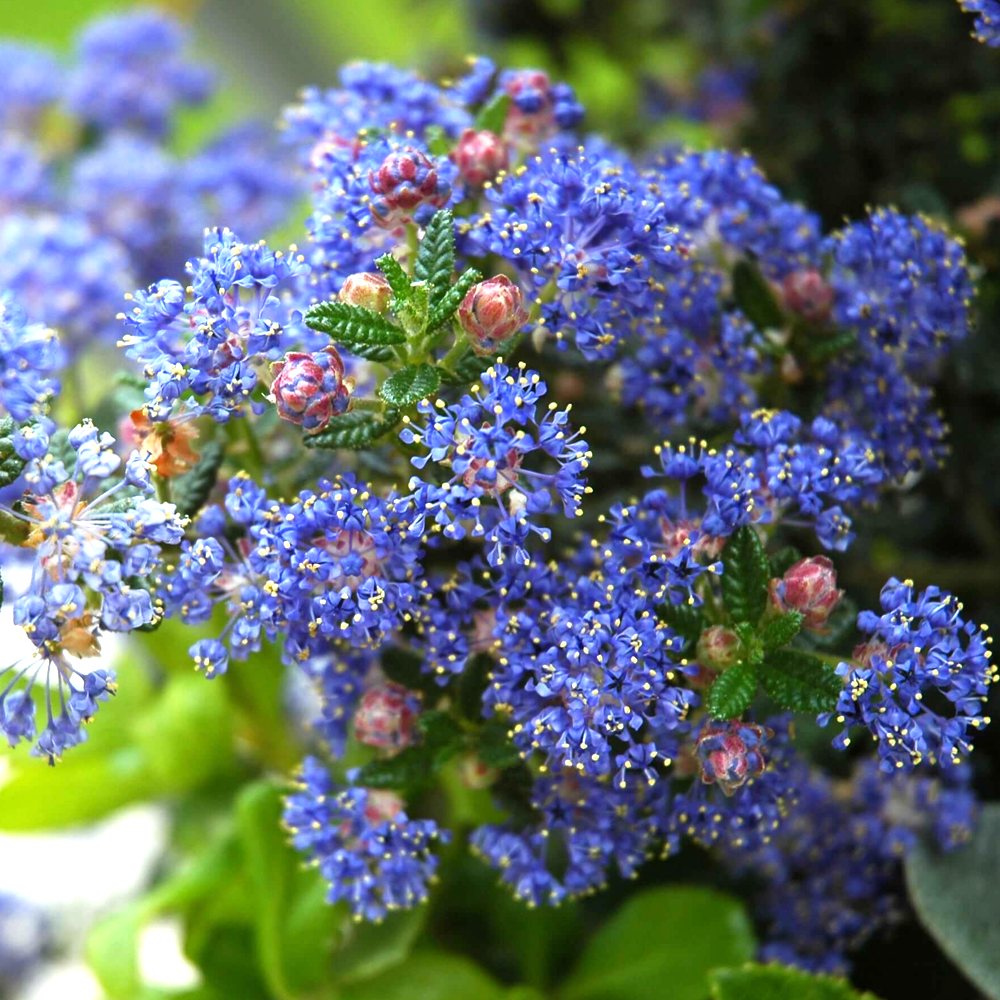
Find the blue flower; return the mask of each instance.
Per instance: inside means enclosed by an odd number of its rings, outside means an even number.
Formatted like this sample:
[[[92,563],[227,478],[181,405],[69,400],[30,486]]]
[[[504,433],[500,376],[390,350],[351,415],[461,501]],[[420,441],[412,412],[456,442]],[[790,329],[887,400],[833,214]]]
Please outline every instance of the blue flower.
[[[977,15],[972,36],[978,41],[991,47],[1000,47],[1000,4],[995,0],[958,0],[961,9],[965,12]]]
[[[9,293],[0,293],[0,403],[15,420],[24,422],[45,415],[53,397],[58,393],[61,384],[52,376],[63,364],[63,355],[58,339],[53,331],[39,324],[28,324],[23,311]]]

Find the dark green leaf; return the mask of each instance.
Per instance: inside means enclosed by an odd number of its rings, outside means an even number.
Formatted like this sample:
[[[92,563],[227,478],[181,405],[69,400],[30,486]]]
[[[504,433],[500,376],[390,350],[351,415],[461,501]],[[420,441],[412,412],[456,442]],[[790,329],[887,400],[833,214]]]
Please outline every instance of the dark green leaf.
[[[708,695],[707,705],[710,715],[717,719],[730,719],[740,717],[750,706],[756,693],[757,677],[753,667],[745,663],[739,663],[726,670],[714,681]]]
[[[363,982],[377,976],[386,970],[398,966],[407,959],[426,922],[429,906],[418,906],[413,909],[391,912],[382,923],[351,923],[340,948],[336,951],[334,972],[338,986]],[[336,996],[342,1000],[342,993]]]
[[[755,948],[751,925],[739,901],[710,889],[678,886],[649,889],[632,896],[607,922],[600,926],[586,947],[579,962],[559,992],[560,1000],[618,1000],[704,1000],[708,970],[723,965],[739,965],[750,960]]]
[[[792,649],[785,649],[773,653],[767,657],[759,672],[760,679],[767,694],[783,709],[802,712],[819,713],[831,711],[835,708],[842,689],[842,681],[833,668],[814,656]]]
[[[438,302],[432,309],[428,319],[427,329],[432,331],[448,321],[461,303],[466,294],[472,286],[483,280],[482,274],[474,268],[469,268],[461,274],[456,282],[443,294]]]
[[[846,979],[823,975],[814,975],[798,969],[776,965],[748,965],[738,969],[716,969],[709,974],[713,1000],[879,1000],[872,993],[857,993]]]
[[[430,287],[430,305],[432,312],[450,287],[454,271],[454,221],[452,212],[446,208],[435,213],[426,226],[414,266],[414,276],[418,280],[427,282]]]
[[[925,842],[909,853],[904,864],[909,894],[921,922],[941,948],[979,990],[992,1000],[1000,1000],[1000,895],[991,889],[1000,870],[1000,802],[984,805],[971,842],[947,854]]]
[[[835,357],[850,350],[857,342],[857,334],[853,331],[845,331],[824,336],[815,334],[809,339],[806,351],[806,356],[810,361],[818,363],[829,361]]]
[[[411,651],[397,646],[382,646],[379,658],[381,669],[387,678],[411,690],[420,691],[427,695],[438,695],[443,690],[434,681],[433,676],[422,671],[423,657]]]
[[[503,1000],[506,992],[482,970],[468,959],[444,952],[418,951],[403,964],[397,965],[368,980],[343,989],[339,996],[343,1000]]]
[[[417,720],[416,727],[423,737],[424,745],[431,756],[432,764],[435,769],[443,765],[463,749],[465,738],[462,728],[448,712],[439,710],[422,713]]]
[[[740,309],[759,331],[782,327],[785,323],[784,315],[769,285],[755,265],[749,261],[743,260],[737,263],[733,271],[733,290],[736,303]]]
[[[394,407],[403,408],[434,394],[440,385],[439,369],[427,364],[407,366],[394,373],[379,387],[379,394],[384,401]]]
[[[510,725],[502,719],[491,719],[483,725],[478,735],[477,754],[480,760],[486,765],[500,770],[515,766],[521,762],[520,752],[509,737]]]
[[[857,628],[858,605],[851,597],[844,597],[828,620],[822,633],[807,631],[801,632],[796,640],[796,644],[808,649],[835,652],[852,647]]]
[[[336,449],[341,448],[355,450],[363,448],[392,431],[398,422],[399,414],[397,410],[388,406],[382,415],[367,411],[355,410],[333,418],[324,430],[318,433],[303,436],[303,444],[308,448]]]
[[[511,100],[510,94],[499,94],[481,109],[475,120],[475,128],[479,131],[489,131],[499,136],[503,133]]]
[[[377,789],[395,789],[411,792],[420,788],[430,777],[431,763],[430,756],[426,748],[421,745],[407,747],[391,758],[374,760],[364,765],[361,769],[356,782],[359,786]]]
[[[406,342],[405,333],[379,314],[366,308],[338,301],[330,301],[311,305],[305,314],[305,321],[310,328],[327,333],[332,339],[343,344],[350,350],[363,347],[400,345]]]
[[[391,253],[386,253],[375,261],[376,265],[385,277],[389,284],[397,303],[394,308],[402,305],[409,299],[412,290],[409,276]]]
[[[18,427],[9,415],[0,419],[0,488],[6,487],[15,482],[21,474],[26,463],[14,450],[13,436]]]
[[[451,372],[441,369],[442,380],[448,384],[467,386],[478,379],[496,360],[496,356],[480,356],[470,349],[467,353],[460,358],[452,367]]]
[[[458,697],[458,705],[464,717],[473,721],[481,721],[483,705],[482,699],[488,683],[488,675],[492,671],[494,663],[491,657],[485,653],[478,653],[468,658],[459,680]]]
[[[792,610],[766,624],[761,635],[764,651],[769,654],[780,649],[788,644],[801,629],[803,616],[800,612]]]
[[[115,373],[115,380],[116,384],[124,386],[144,392],[149,385],[149,380],[132,372],[124,371],[119,371]]]
[[[679,604],[662,604],[657,607],[657,616],[687,642],[696,643],[707,624],[701,608],[685,603]]]
[[[784,576],[788,569],[802,558],[801,552],[793,546],[786,546],[770,557],[769,561],[771,577],[775,577],[779,578]]]
[[[211,492],[217,483],[218,473],[225,455],[225,446],[220,442],[211,442],[202,447],[199,461],[189,472],[178,478],[174,486],[172,498],[180,514],[190,516],[196,515],[206,503]]]
[[[722,553],[724,568],[722,576],[722,591],[726,608],[735,622],[747,621],[754,624],[759,620],[767,601],[767,588],[770,577],[770,569],[767,557],[755,529],[749,525],[743,525],[730,537]]]

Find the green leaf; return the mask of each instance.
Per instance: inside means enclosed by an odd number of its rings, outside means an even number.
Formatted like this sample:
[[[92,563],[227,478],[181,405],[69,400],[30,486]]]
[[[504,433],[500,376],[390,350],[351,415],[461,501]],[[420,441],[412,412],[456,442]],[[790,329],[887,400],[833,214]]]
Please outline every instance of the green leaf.
[[[423,737],[424,745],[431,756],[432,766],[436,770],[462,750],[465,742],[465,736],[461,727],[448,712],[439,710],[421,713],[416,722],[416,727]]]
[[[857,344],[857,335],[855,331],[844,331],[825,336],[813,334],[809,339],[805,351],[806,356],[811,362],[819,363],[828,361],[839,355],[848,351]]]
[[[716,719],[730,719],[740,717],[750,706],[756,693],[757,681],[756,672],[750,664],[740,662],[724,671],[714,682],[708,694],[707,705],[710,715]]]
[[[451,150],[451,144],[444,130],[439,125],[430,125],[424,129],[424,141],[427,148],[430,153],[435,156],[443,156],[448,154]]]
[[[432,331],[439,327],[451,318],[471,287],[477,283],[483,280],[483,275],[474,268],[468,268],[459,277],[455,284],[448,288],[431,311],[427,323],[427,329]]]
[[[435,213],[426,226],[414,266],[414,276],[418,280],[427,282],[430,287],[429,302],[432,310],[438,305],[450,286],[454,271],[454,221],[452,211],[445,209]]]
[[[1000,1000],[1000,896],[990,889],[1000,868],[1000,802],[984,805],[971,842],[946,854],[924,842],[908,854],[905,863],[905,875],[910,897],[920,921],[949,957],[978,989],[992,1000]]]
[[[410,278],[394,256],[390,253],[386,253],[375,260],[376,265],[385,277],[389,284],[397,303],[401,306],[409,299],[412,290]]]
[[[835,708],[842,689],[842,681],[833,668],[818,658],[794,649],[785,649],[773,653],[767,657],[759,672],[760,679],[767,694],[783,709],[801,712],[818,713],[831,711]]]
[[[379,394],[384,401],[394,407],[403,408],[434,394],[440,386],[440,376],[437,368],[427,364],[408,365],[391,375],[379,388]]]
[[[488,653],[480,652],[469,657],[459,679],[457,703],[463,716],[471,721],[481,721],[483,716],[483,695],[489,682],[489,675],[493,668],[494,662]]]
[[[361,768],[356,782],[359,786],[376,789],[396,789],[411,793],[421,788],[430,777],[431,763],[430,755],[424,746],[409,746],[390,758],[370,761]]]
[[[771,653],[787,645],[800,631],[804,617],[800,612],[792,610],[766,623],[761,635],[761,639],[765,653]]]
[[[257,957],[267,986],[276,998],[290,998],[307,986],[315,987],[319,983],[304,981],[303,970],[302,957],[313,951],[330,954],[336,930],[337,912],[324,902],[323,895],[313,887],[319,883],[319,874],[313,870],[306,886],[312,911],[305,919],[300,912],[296,917],[299,938],[288,934],[289,914],[302,904],[302,895],[296,890],[302,883],[301,858],[288,843],[281,826],[282,798],[277,786],[266,781],[246,786],[237,800],[237,816],[246,872],[252,892]],[[323,973],[322,965],[312,967],[313,975]]]
[[[218,473],[225,455],[225,446],[220,442],[211,442],[202,447],[199,461],[189,472],[178,478],[174,486],[172,499],[181,515],[195,516],[206,503],[211,492],[217,483]]]
[[[408,968],[410,963],[400,967],[409,955],[426,922],[429,910],[428,906],[418,906],[412,909],[390,913],[381,924],[348,922],[343,940],[334,957],[334,975],[338,987],[366,982],[392,968]],[[339,1000],[347,995],[338,993]]]
[[[404,332],[379,314],[366,308],[338,301],[329,301],[311,305],[305,315],[305,321],[310,328],[327,333],[332,339],[345,345],[349,350],[372,346],[387,346],[404,344],[406,340]]]
[[[489,131],[500,136],[503,133],[511,100],[510,94],[500,94],[481,109],[476,118],[474,128],[479,131]]]
[[[480,356],[470,349],[467,353],[454,363],[450,372],[441,369],[442,380],[448,384],[467,386],[478,379],[496,360],[496,356]]]
[[[387,346],[366,346],[355,343],[348,348],[341,345],[347,353],[372,361],[379,363],[385,363],[391,361],[397,357],[393,349]]]
[[[779,578],[784,576],[788,569],[802,558],[801,552],[793,546],[786,546],[770,557],[769,561],[771,577],[775,577]]]
[[[852,641],[857,632],[858,604],[851,598],[845,596],[826,622],[823,633],[809,631],[801,632],[796,642],[806,648],[837,653],[846,647],[851,649]]]
[[[785,317],[769,285],[755,265],[749,261],[741,260],[735,266],[733,272],[733,291],[736,304],[759,331],[783,327],[785,323]]]
[[[710,889],[676,886],[650,889],[632,896],[592,937],[579,962],[558,993],[559,1000],[704,1000],[707,974],[714,967],[741,964],[750,960],[755,947],[750,922],[738,900]]]
[[[336,449],[342,448],[353,450],[364,448],[378,439],[392,431],[398,422],[399,416],[398,410],[392,407],[387,407],[381,416],[370,411],[354,410],[333,418],[324,430],[316,434],[304,435],[302,440],[305,448]]]
[[[657,606],[657,616],[687,642],[696,644],[707,623],[701,608],[684,603],[678,604],[664,604]]]
[[[468,959],[440,951],[415,953],[404,964],[398,965],[365,982],[343,989],[339,995],[341,1000],[503,1000],[507,992],[481,969]]]
[[[380,649],[379,660],[381,668],[388,679],[409,689],[422,692],[427,696],[440,694],[442,690],[435,682],[432,675],[423,672],[422,667],[424,660],[419,654],[397,646],[384,646]]]
[[[854,990],[846,979],[824,975],[814,975],[794,968],[777,965],[748,965],[738,969],[717,969],[710,974],[711,995],[713,1000],[879,1000],[872,993],[861,994]]]
[[[26,463],[14,450],[13,437],[18,427],[9,415],[0,419],[0,488],[7,487],[16,481],[21,474]]]
[[[725,606],[736,623],[744,621],[755,623],[759,620],[767,601],[767,588],[770,577],[770,567],[759,538],[754,528],[749,525],[743,525],[730,537],[722,553],[724,568],[722,576],[722,589]]]
[[[480,760],[486,765],[500,770],[518,765],[521,761],[520,752],[509,737],[510,725],[502,719],[493,719],[486,722],[479,731],[476,752]]]

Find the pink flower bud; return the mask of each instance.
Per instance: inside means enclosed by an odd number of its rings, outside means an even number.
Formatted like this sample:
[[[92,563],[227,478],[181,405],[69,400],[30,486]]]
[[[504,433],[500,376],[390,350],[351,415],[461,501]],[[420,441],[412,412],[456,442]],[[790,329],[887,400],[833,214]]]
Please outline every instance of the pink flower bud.
[[[528,320],[528,312],[523,308],[521,290],[503,274],[477,284],[470,288],[459,307],[457,313],[460,324],[468,336],[474,351],[479,354],[486,355],[493,353],[500,344],[516,332]]]
[[[737,663],[740,639],[734,631],[721,625],[713,625],[702,632],[697,644],[697,660],[707,667],[725,669]]]
[[[458,766],[459,776],[463,785],[471,790],[478,790],[486,788],[493,784],[499,774],[497,770],[485,764],[475,755],[466,755],[461,758]]]
[[[795,609],[804,615],[803,627],[821,633],[829,617],[836,608],[844,595],[844,591],[836,588],[837,578],[833,564],[828,557],[821,555],[802,559],[789,568],[781,579],[771,579],[769,586],[770,604],[773,609],[782,613]]]
[[[717,783],[726,796],[730,796],[745,783],[763,773],[766,766],[763,750],[767,738],[772,734],[770,730],[755,724],[735,719],[727,722],[711,721],[704,726],[695,744],[695,752],[700,762],[702,782],[706,784]]]
[[[385,277],[380,274],[365,272],[348,275],[338,294],[340,301],[355,306],[363,307],[380,314],[384,314],[388,308],[391,295],[391,288]]]
[[[488,130],[478,131],[469,127],[461,134],[456,147],[450,157],[458,168],[461,179],[470,186],[479,187],[485,182],[492,179],[508,165],[508,155],[506,143],[501,137]]]
[[[331,346],[313,354],[291,351],[280,361],[272,365],[273,380],[269,397],[276,405],[280,417],[301,426],[308,434],[323,430],[333,415],[346,412],[351,406],[350,395],[354,386],[353,379],[344,377],[344,364],[337,350]]]
[[[374,196],[369,206],[374,222],[384,229],[391,229],[411,221],[416,210],[425,205],[441,208],[447,203],[452,190],[447,181],[439,177],[435,161],[422,152],[409,146],[388,155],[377,171],[369,171],[369,183]]]
[[[355,736],[359,742],[383,750],[397,752],[413,742],[414,724],[419,706],[415,697],[404,687],[393,682],[382,682],[365,693],[354,716],[354,728]]]
[[[785,302],[789,309],[811,322],[822,322],[828,318],[833,304],[834,290],[818,271],[810,269],[804,269],[791,272],[782,280],[782,289]]]
[[[366,820],[373,826],[394,820],[399,813],[405,811],[405,803],[401,796],[392,791],[377,789],[368,789],[364,812]]]

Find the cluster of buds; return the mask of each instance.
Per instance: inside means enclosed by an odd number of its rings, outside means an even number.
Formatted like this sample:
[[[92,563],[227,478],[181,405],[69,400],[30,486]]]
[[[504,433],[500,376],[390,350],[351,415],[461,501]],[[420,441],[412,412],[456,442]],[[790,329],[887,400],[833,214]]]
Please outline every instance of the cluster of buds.
[[[342,414],[351,408],[354,380],[344,376],[344,364],[337,350],[331,346],[314,353],[290,352],[280,361],[272,365],[273,381],[269,398],[275,403],[280,417],[302,427],[308,433],[316,433],[324,429],[334,415]]]
[[[426,205],[438,209],[446,206],[451,194],[451,185],[439,175],[435,161],[422,151],[410,147],[406,147],[388,155],[377,171],[369,171],[369,183],[374,196],[370,203],[370,210],[375,223],[386,229],[392,229],[412,221],[415,212]]]
[[[508,166],[508,154],[507,145],[501,137],[490,131],[468,128],[461,134],[455,149],[449,156],[458,169],[459,175],[463,182],[473,187],[479,187],[494,177]]]
[[[773,734],[767,728],[751,723],[736,719],[728,721],[708,721],[702,729],[695,744],[695,752],[701,766],[701,780],[706,784],[718,784],[727,797],[747,782],[762,774],[766,765],[763,750],[766,740]]]
[[[832,287],[819,272],[813,269],[803,269],[790,272],[782,281],[781,288],[785,304],[793,312],[812,323],[822,323],[828,319],[834,302],[834,292]]]
[[[572,128],[579,123],[583,116],[583,109],[577,100],[573,88],[566,84],[552,84],[547,74],[539,70],[520,70],[506,73],[501,76],[501,85],[512,100],[505,125],[505,134],[510,138],[536,142],[560,129]]]
[[[521,290],[503,274],[471,286],[458,308],[457,317],[475,352],[484,356],[492,355],[499,349],[500,345],[520,329],[528,319],[528,312],[524,308]]]
[[[803,614],[803,628],[822,633],[830,616],[839,604],[845,592],[837,588],[836,572],[832,562],[828,557],[820,555],[799,560],[788,569],[782,578],[771,579],[769,586],[769,598],[772,611],[782,614],[793,610]]]
[[[698,662],[707,668],[717,671],[724,670],[734,665],[739,657],[740,640],[736,632],[722,625],[713,625],[703,631],[700,636],[697,645],[697,656]]]
[[[387,681],[378,684],[365,693],[354,716],[354,731],[356,739],[361,743],[387,752],[396,753],[412,743],[414,738],[414,725],[419,709],[417,699],[404,686]]]

